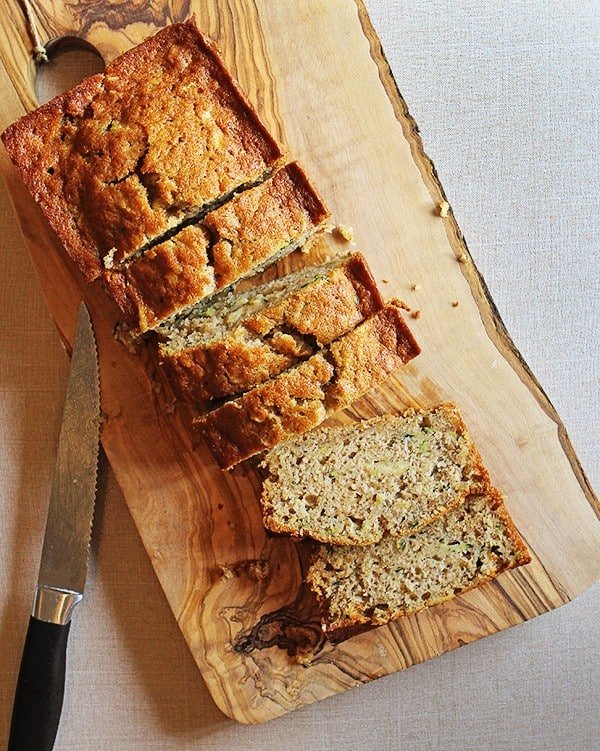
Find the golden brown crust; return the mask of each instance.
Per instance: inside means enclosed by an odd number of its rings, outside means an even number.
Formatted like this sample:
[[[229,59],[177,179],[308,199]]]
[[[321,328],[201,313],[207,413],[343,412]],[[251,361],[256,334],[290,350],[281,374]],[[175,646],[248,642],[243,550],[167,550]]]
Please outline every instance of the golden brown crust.
[[[145,332],[175,312],[189,300],[200,299],[215,292],[214,272],[209,263],[208,251],[210,243],[208,235],[201,226],[193,225],[183,229],[171,239],[149,250],[138,260],[120,268],[102,271],[102,280],[105,290],[115,301],[121,310],[126,327],[133,333]]]
[[[391,372],[417,355],[419,348],[398,312],[395,301],[387,306],[322,352],[314,355],[302,364],[255,388],[238,398],[196,419],[194,424],[206,439],[218,464],[223,468],[229,468],[255,454],[272,447],[281,441],[315,427],[335,411],[343,408],[375,386],[383,382]],[[356,351],[363,350],[369,354],[364,358]],[[364,372],[358,369],[359,363],[368,370]]]
[[[217,409],[195,420],[195,424],[207,441],[217,461],[222,468],[229,468],[264,449],[276,444],[290,435],[307,431],[324,420],[327,415],[324,404],[326,384],[334,377],[334,369],[321,354],[316,354],[299,366],[256,388],[236,400],[226,403]]]
[[[208,213],[199,223],[188,226],[163,243],[145,252],[142,256],[120,266],[103,272],[102,277],[106,289],[122,310],[125,324],[132,334],[142,333],[158,325],[168,317],[239,280],[284,251],[288,251],[317,229],[329,214],[297,163],[291,163],[261,184],[236,195],[221,207]]]
[[[246,346],[244,342],[228,338],[202,348],[196,348],[173,355],[162,355],[160,362],[177,397],[191,404],[201,404],[203,400],[241,393],[256,385],[274,378],[293,364],[303,353],[299,344],[295,354],[280,352],[266,344],[255,347]],[[308,350],[305,356],[309,356],[313,353]]]
[[[87,280],[95,279],[102,270],[102,259],[108,254],[117,261],[131,254],[185,217],[250,181],[258,180],[281,157],[281,151],[225,68],[214,44],[201,34],[192,20],[168,27],[109,63],[104,74],[95,75],[11,125],[1,136],[14,165],[42,211]]]
[[[356,252],[347,258],[345,262],[339,266],[332,268],[326,276],[327,284],[309,284],[277,305],[262,310],[254,316],[244,321],[244,325],[248,330],[261,336],[269,336],[279,327],[313,338],[318,346],[328,344],[341,336],[383,307],[383,300],[362,253]]]
[[[368,329],[364,324],[332,344],[329,350],[331,361],[336,369],[338,376],[327,391],[327,406],[329,411],[336,411],[352,403],[373,387],[373,379],[380,373],[389,374],[401,364],[407,362],[418,354],[420,350],[401,314],[399,301],[393,299],[378,314],[367,321]]]
[[[384,301],[378,288],[377,284],[363,255],[359,252],[355,252],[350,256],[348,264],[348,276],[351,280],[359,300],[359,305],[362,315],[366,318],[384,306]]]
[[[276,376],[295,363],[312,355],[317,349],[344,335],[383,306],[383,302],[363,256],[356,252],[342,264],[329,270],[323,282],[308,284],[277,304],[269,306],[242,321],[239,328],[231,330],[221,339],[169,354],[166,347],[159,347],[161,360],[176,394],[188,403],[239,394]],[[241,331],[249,334],[251,338],[240,336]]]
[[[218,209],[208,214],[202,222],[212,238],[211,248],[217,290],[223,289],[271,260],[285,248],[289,252],[328,218],[329,213],[319,196],[298,163],[293,162],[281,169],[269,180],[253,189],[245,191]]]

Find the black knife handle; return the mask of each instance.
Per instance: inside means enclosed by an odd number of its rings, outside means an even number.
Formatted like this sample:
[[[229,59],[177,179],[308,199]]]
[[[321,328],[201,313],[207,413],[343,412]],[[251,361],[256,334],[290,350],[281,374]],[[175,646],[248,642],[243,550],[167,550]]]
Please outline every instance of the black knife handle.
[[[8,751],[52,751],[57,733],[63,702],[67,645],[70,623],[59,625],[39,620],[31,616],[23,652],[15,696],[9,740]]]

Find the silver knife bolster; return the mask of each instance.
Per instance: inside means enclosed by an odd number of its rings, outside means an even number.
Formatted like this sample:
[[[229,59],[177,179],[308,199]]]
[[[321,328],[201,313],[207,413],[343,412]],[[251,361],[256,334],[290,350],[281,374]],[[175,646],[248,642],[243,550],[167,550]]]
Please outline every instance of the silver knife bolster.
[[[77,592],[45,586],[37,585],[36,592],[32,612],[32,616],[39,620],[60,625],[65,625],[70,622],[74,607],[83,599],[83,595]]]

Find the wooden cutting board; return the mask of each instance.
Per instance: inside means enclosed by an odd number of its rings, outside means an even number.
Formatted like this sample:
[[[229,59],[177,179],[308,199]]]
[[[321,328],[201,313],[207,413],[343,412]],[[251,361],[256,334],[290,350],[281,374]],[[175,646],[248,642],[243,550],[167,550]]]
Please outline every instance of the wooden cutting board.
[[[507,335],[452,215],[440,217],[437,208],[444,195],[360,0],[303,0],[147,3],[63,3],[46,0],[31,3],[43,40],[72,35],[88,40],[108,60],[170,22],[195,14],[200,27],[219,42],[225,59],[273,132],[301,161],[331,207],[335,220],[351,226],[386,296],[400,295],[422,314],[410,322],[424,352],[384,388],[372,393],[337,420],[350,420],[405,407],[454,400],[460,405],[496,484],[505,491],[509,509],[533,554],[532,563],[456,600],[333,646],[322,643],[319,628],[300,588],[302,551],[290,541],[265,535],[256,502],[259,485],[254,468],[246,465],[226,475],[215,467],[205,447],[192,452],[183,427],[158,382],[151,358],[136,359],[112,339],[114,316],[99,288],[83,286],[2,152],[0,168],[7,183],[46,299],[66,346],[72,337],[77,304],[83,296],[91,308],[99,344],[104,414],[103,445],[167,598],[216,703],[226,714],[242,722],[257,723],[424,660],[560,606],[590,586],[600,575],[600,510],[558,416]],[[3,0],[0,79],[1,129],[36,105],[31,43],[20,5]],[[311,664],[300,664],[285,651],[300,639],[318,650]]]

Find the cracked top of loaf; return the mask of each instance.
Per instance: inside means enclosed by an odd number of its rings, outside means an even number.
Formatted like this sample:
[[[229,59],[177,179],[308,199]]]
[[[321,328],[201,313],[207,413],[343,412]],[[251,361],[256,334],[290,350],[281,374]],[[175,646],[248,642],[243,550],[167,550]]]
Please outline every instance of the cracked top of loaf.
[[[95,75],[11,125],[1,137],[19,174],[87,281],[96,278],[103,268],[127,258],[189,216],[206,210],[241,186],[260,180],[280,158],[281,151],[225,68],[214,44],[202,35],[193,21],[172,25],[115,59],[102,74]]]
[[[125,324],[132,334],[138,334],[154,327],[166,318],[231,285],[290,252],[305,241],[329,215],[320,198],[297,163],[291,163],[257,186],[239,193],[222,206],[204,215],[202,219],[177,232],[173,236],[127,262],[102,273],[105,288],[121,309]]]

